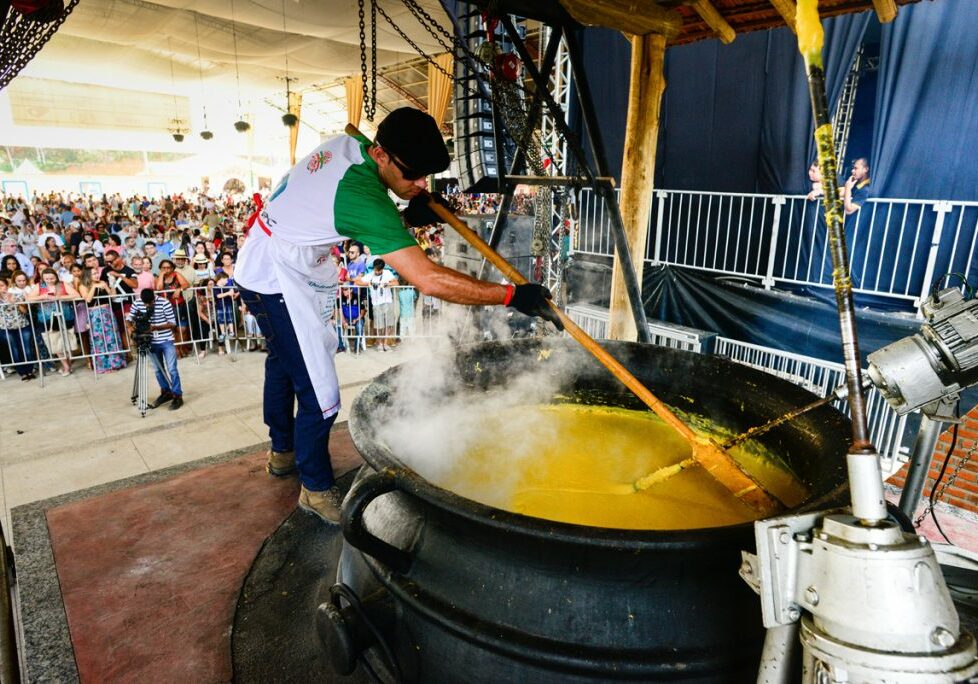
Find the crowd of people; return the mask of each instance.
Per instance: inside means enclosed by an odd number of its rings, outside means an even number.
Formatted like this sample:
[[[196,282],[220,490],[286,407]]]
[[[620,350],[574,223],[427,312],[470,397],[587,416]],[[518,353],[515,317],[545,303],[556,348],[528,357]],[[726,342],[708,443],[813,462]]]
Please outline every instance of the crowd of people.
[[[29,199],[0,194],[0,366],[27,381],[35,378],[42,368],[68,376],[82,362],[99,374],[124,369],[133,356],[128,321],[130,310],[142,291],[150,288],[173,307],[176,320],[172,338],[179,357],[195,354],[201,358],[216,348],[218,355],[240,348],[256,352],[264,347],[257,322],[240,299],[234,283],[234,266],[255,206],[250,198],[235,196],[216,198],[197,193],[154,199],[114,195],[98,197],[71,193],[36,194]],[[416,289],[397,280],[397,274],[356,242],[335,246],[332,257],[340,273],[335,319],[341,347],[357,353],[371,346],[385,352],[405,337],[416,333],[415,314],[424,319],[438,314],[438,301],[420,297]],[[442,226],[411,228],[425,252],[437,258],[442,248]]]
[[[444,194],[445,198],[448,199],[457,214],[470,215],[495,214],[502,198],[501,194],[483,193],[461,193],[457,186],[449,186]],[[518,191],[514,195],[510,213],[516,215],[534,215],[534,195]]]

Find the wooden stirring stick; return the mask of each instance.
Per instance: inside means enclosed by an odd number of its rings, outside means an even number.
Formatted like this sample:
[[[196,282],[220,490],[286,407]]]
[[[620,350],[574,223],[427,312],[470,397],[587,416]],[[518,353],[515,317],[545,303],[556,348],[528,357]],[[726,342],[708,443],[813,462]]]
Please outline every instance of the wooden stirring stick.
[[[763,515],[772,514],[784,508],[780,501],[769,492],[713,441],[699,436],[673,413],[665,403],[660,400],[609,353],[604,349],[551,301],[549,305],[562,323],[566,331],[655,413],[689,442],[692,449],[692,459],[707,470],[717,481],[747,505]],[[527,279],[499,254],[475,232],[449,210],[429,197],[428,206],[442,221],[448,224],[500,271],[502,275],[515,285],[528,284]],[[346,126],[346,134],[364,137],[351,123]],[[641,491],[637,485],[634,491]]]
[[[668,425],[681,434],[692,446],[692,458],[738,498],[755,510],[766,515],[783,509],[782,504],[714,442],[698,435],[690,428],[616,359],[602,347],[552,302],[548,303],[560,320],[566,332],[578,342]],[[518,271],[463,222],[442,205],[430,199],[429,206],[443,222],[447,223],[484,256],[512,283],[519,285],[529,282]],[[655,481],[643,487],[636,486],[636,492],[648,487]]]

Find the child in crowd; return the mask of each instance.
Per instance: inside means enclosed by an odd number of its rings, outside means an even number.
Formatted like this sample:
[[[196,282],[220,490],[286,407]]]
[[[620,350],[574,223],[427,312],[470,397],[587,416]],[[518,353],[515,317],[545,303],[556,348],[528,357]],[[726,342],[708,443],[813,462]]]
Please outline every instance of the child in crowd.
[[[342,323],[342,338],[354,353],[365,350],[365,341],[363,337],[363,310],[360,304],[359,299],[350,287],[342,287],[340,291],[341,295],[341,302],[340,311]]]
[[[223,345],[235,336],[234,300],[239,297],[238,291],[228,285],[230,279],[227,273],[222,272],[217,276],[214,290],[215,310],[215,316],[218,327],[218,345]],[[224,347],[219,347],[219,353],[224,355]]]

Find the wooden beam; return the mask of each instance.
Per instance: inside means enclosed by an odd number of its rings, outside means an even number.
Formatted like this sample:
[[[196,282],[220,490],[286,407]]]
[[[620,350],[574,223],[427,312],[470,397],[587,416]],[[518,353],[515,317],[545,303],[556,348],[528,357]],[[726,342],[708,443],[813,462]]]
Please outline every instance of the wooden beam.
[[[645,35],[651,33],[662,34],[670,38],[677,36],[682,27],[682,18],[677,12],[666,10],[647,0],[560,0],[560,3],[574,19],[583,24],[602,26],[618,30],[628,35]]]
[[[797,9],[796,3],[792,0],[769,0],[770,4],[775,8],[782,17],[786,24],[792,31],[796,33],[795,20]]]
[[[630,81],[621,181],[620,207],[626,235],[637,279],[641,284],[649,222],[651,217],[655,161],[662,95],[665,89],[664,62],[667,38],[659,33],[632,37]],[[619,258],[616,254],[613,266],[608,338],[633,341],[637,339],[637,331],[629,304]]]
[[[873,4],[878,18],[881,23],[887,23],[893,21],[897,15],[897,8],[895,0],[873,0]]]
[[[736,33],[730,25],[708,0],[693,0],[691,5],[700,17],[714,32],[721,41],[726,44],[730,43],[735,39]]]

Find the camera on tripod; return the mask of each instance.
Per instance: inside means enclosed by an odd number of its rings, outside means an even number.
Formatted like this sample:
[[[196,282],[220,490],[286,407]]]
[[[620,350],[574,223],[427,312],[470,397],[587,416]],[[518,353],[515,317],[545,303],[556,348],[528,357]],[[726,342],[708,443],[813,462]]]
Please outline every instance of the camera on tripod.
[[[150,351],[152,340],[152,334],[151,321],[153,314],[153,307],[150,303],[145,310],[133,312],[131,320],[133,328],[133,341],[137,351],[147,353]]]

